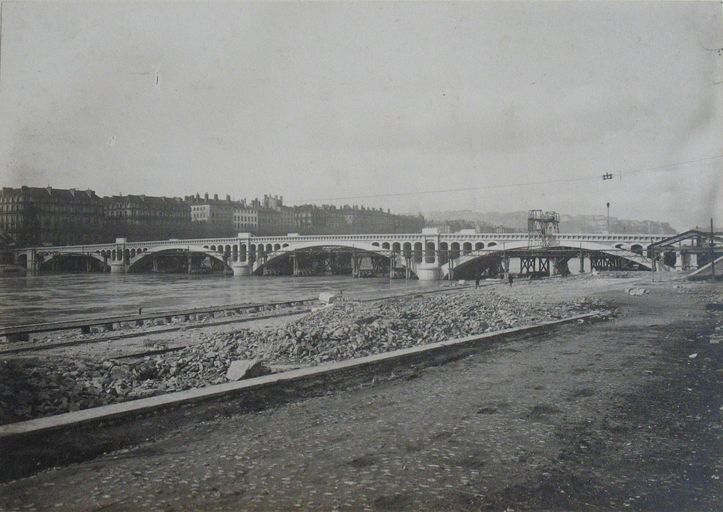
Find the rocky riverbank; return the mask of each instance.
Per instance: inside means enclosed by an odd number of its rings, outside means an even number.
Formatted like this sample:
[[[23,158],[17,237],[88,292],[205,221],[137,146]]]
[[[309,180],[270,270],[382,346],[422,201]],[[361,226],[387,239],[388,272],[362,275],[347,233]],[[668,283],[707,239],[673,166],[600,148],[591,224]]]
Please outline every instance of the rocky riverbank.
[[[0,361],[0,371],[4,377],[0,383],[0,423],[6,423],[156,395],[163,393],[226,382],[228,369],[234,361],[256,359],[263,361],[268,367],[309,366],[324,362],[343,360],[465,336],[567,317],[593,310],[606,310],[606,305],[597,300],[584,299],[552,304],[525,302],[486,291],[468,290],[453,294],[409,297],[365,303],[349,302],[335,304],[280,327],[261,329],[244,329],[210,335],[199,333],[200,342],[182,350],[133,361],[118,359],[99,360],[59,357],[12,359]]]

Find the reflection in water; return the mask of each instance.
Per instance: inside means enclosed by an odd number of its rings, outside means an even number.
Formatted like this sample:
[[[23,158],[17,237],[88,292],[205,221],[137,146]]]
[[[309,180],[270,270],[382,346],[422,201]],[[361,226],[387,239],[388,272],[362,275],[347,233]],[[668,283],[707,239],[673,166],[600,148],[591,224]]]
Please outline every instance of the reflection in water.
[[[308,277],[236,277],[218,275],[154,274],[91,274],[45,274],[0,278],[0,326],[64,320],[107,314],[133,314],[141,307],[146,311],[254,302],[267,302],[316,297],[322,291],[343,291],[347,294],[380,290],[404,290],[440,284],[382,278],[354,279],[348,276]]]

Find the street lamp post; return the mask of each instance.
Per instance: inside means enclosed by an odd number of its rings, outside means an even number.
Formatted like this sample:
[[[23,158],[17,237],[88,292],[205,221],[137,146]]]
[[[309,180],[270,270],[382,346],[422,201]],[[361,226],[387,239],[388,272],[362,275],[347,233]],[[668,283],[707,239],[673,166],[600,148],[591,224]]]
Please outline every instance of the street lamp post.
[[[608,202],[606,203],[607,211],[607,232],[609,235],[610,231],[610,202]]]

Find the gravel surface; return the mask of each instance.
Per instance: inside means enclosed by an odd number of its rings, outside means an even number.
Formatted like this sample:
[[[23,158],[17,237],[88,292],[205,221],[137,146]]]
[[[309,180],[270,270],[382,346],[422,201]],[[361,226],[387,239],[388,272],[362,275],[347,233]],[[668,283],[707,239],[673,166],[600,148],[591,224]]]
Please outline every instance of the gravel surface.
[[[269,365],[304,366],[359,357],[461,337],[572,316],[592,310],[606,309],[600,301],[582,298],[555,303],[527,303],[486,288],[431,295],[422,295],[371,302],[344,302],[335,304],[282,325],[268,328],[239,329],[191,334],[195,339],[189,348],[136,360],[105,358],[85,358],[56,356],[19,358],[0,360],[0,371],[7,377],[0,381],[0,424],[77,410],[170,392],[226,382],[226,372],[233,361],[243,359],[260,359]],[[149,349],[162,349],[167,346],[151,340],[146,340]]]

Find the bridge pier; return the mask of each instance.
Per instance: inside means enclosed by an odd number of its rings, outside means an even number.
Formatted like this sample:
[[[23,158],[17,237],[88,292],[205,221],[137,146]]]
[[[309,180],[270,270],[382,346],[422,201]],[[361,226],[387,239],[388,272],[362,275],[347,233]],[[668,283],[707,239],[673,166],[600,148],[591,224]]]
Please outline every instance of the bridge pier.
[[[33,249],[26,252],[26,268],[29,273],[33,274],[37,273],[39,265],[36,249]]]
[[[125,262],[121,261],[112,261],[110,264],[110,272],[113,273],[125,273],[127,269],[126,268]]]
[[[127,264],[125,246],[126,242],[126,238],[116,238],[115,245],[116,245],[111,257],[110,268],[110,273],[125,273],[127,270]]]
[[[441,268],[434,263],[419,263],[416,267],[417,278],[421,281],[436,281],[441,279],[442,273]]]
[[[251,276],[251,270],[250,265],[246,262],[237,262],[232,263],[233,276]]]
[[[691,270],[697,270],[698,266],[698,254],[681,250],[677,250],[675,253],[676,258],[675,265],[675,271],[680,272]]]
[[[697,270],[699,266],[698,263],[698,254],[696,253],[689,253],[688,256],[688,270]]]
[[[683,255],[682,251],[676,249],[675,254],[675,263],[674,267],[676,272],[682,272],[684,267]]]

